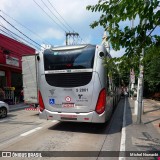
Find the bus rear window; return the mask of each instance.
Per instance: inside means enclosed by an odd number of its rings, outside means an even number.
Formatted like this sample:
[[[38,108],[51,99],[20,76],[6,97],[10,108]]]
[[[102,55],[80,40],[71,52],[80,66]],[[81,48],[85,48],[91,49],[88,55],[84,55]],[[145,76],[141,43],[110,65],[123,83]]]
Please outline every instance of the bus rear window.
[[[57,70],[74,69],[86,69],[93,68],[94,60],[95,51],[95,47],[91,47],[93,48],[88,48],[75,50],[59,51],[45,50],[44,53],[44,64],[45,70]]]

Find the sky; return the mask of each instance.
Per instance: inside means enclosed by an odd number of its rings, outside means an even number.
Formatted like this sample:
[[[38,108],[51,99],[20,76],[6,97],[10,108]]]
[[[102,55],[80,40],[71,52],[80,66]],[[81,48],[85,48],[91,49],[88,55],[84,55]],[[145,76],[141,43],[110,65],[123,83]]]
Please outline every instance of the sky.
[[[31,43],[37,46],[34,42],[35,42],[41,45],[43,43],[52,45],[57,46],[65,45],[65,41],[66,37],[65,36],[66,32],[75,32],[80,35],[79,42],[85,43],[96,44],[101,44],[102,38],[105,30],[101,27],[96,27],[95,29],[91,29],[89,25],[94,21],[99,19],[101,13],[97,12],[86,11],[86,5],[92,5],[96,4],[99,0],[1,0],[0,10],[0,14],[5,19],[0,18],[0,33],[7,34],[11,37],[17,38],[16,34],[22,37]],[[112,57],[121,57],[125,52],[124,48],[119,51],[114,51],[112,48],[110,54],[111,52]],[[28,37],[34,41],[31,41],[23,35],[19,33],[19,32],[6,22],[6,20],[24,34]],[[5,27],[14,33],[12,34],[3,27]],[[130,25],[130,23],[126,22]]]

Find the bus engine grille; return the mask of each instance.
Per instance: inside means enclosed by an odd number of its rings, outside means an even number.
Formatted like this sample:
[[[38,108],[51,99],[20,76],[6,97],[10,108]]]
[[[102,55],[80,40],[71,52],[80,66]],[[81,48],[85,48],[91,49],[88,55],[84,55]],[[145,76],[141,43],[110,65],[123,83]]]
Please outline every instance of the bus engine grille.
[[[92,77],[92,72],[84,72],[86,73],[80,72],[82,73],[71,73],[55,74],[46,74],[45,77],[48,84],[52,86],[59,87],[77,87],[86,85],[91,81]]]

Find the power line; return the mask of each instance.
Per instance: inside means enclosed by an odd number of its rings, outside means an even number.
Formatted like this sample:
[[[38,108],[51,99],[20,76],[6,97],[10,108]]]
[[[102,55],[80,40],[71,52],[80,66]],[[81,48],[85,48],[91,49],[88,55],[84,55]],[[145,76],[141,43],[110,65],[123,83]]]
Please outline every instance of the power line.
[[[28,45],[18,39],[13,36],[13,34],[21,39],[29,44],[33,46],[37,49],[39,49],[39,48],[30,42],[21,37],[10,30],[5,27],[2,23],[1,21],[0,23],[2,24],[0,26],[6,30],[7,30],[8,34],[3,30],[1,29],[2,32],[8,35],[9,35],[15,40],[21,43],[24,43],[26,45]]]
[[[45,6],[52,14],[64,27],[65,28],[67,28],[65,29],[69,31],[66,25],[53,13],[51,9],[47,6],[43,0],[40,1],[45,5]]]
[[[39,49],[39,48],[30,42],[26,40],[20,36],[16,34],[10,30],[5,27],[1,25],[0,26],[6,30],[10,33],[13,34],[21,39],[29,44],[33,46],[37,49]],[[0,29],[2,32],[6,33],[4,30]],[[13,38],[16,40],[19,40],[14,37]],[[21,40],[20,42],[22,43]],[[26,45],[26,44],[25,43],[25,45]]]
[[[24,54],[28,54],[29,53],[24,51],[29,49],[27,49],[23,50],[19,45],[18,47],[18,44],[13,43],[13,41],[9,39],[7,40],[3,37],[1,38],[5,41],[2,41],[8,45],[6,46],[10,46],[9,47],[13,48],[11,49],[10,49],[6,47],[4,48],[10,50],[12,52],[18,54],[16,55],[23,56],[21,55]],[[23,53],[21,54],[16,53],[18,52],[13,51],[12,49],[16,49],[18,48],[21,52],[22,50],[22,52]],[[21,43],[24,45],[26,44]],[[0,46],[3,47],[5,46]],[[9,44],[8,42],[9,40]],[[9,38],[10,38],[10,37],[9,36]],[[12,44],[14,45],[11,45]],[[34,48],[33,47],[33,49],[34,49]]]
[[[62,20],[59,19],[53,12],[45,3],[43,0],[40,1],[48,8],[48,9],[52,14],[52,16],[53,14],[55,18],[56,17],[58,21],[59,22],[63,25],[62,26],[58,23],[43,9],[36,1],[37,0],[33,0],[40,9],[55,23],[66,33],[68,32],[64,31],[67,29],[69,31],[68,27],[69,28],[70,28],[74,31],[71,33],[77,33],[74,30],[65,20],[55,8],[51,3],[49,0],[47,0],[48,2],[59,16],[60,16]],[[34,41],[22,32],[15,27],[14,25],[9,22],[1,15],[0,16],[0,17],[10,25],[20,33],[34,43],[39,46],[42,46],[40,45],[36,42]],[[2,13],[4,14],[13,20],[20,25],[28,30],[32,33],[34,34],[41,39],[42,39],[41,37],[28,28],[26,27],[22,24],[10,16],[3,11],[1,9],[0,12],[4,12]],[[76,40],[81,39],[81,43],[83,41],[85,43],[79,35],[77,38],[78,39]],[[63,20],[64,22],[61,21]]]
[[[1,38],[4,40],[0,42],[2,42],[7,44],[7,46],[10,46],[8,47],[13,48],[11,49],[8,49],[6,46],[5,48],[9,50],[10,50],[14,53],[15,53],[20,56],[22,56],[22,54],[28,54],[29,51],[30,53],[30,49],[29,48],[31,48],[35,50],[37,50],[35,48],[31,47],[30,46],[25,44],[20,41],[17,41],[23,45],[30,47],[28,48],[22,49],[24,48],[22,47],[16,43],[13,42],[13,40],[16,40],[9,37],[7,36],[9,38],[11,39],[8,39],[8,40],[2,36]],[[19,50],[23,53],[19,54],[16,52],[12,50],[12,49],[16,49],[18,48],[18,50]],[[2,32],[4,32],[8,35],[10,35],[8,33],[2,30]]]
[[[11,37],[17,41],[19,40],[15,38],[12,34],[8,32],[8,33],[4,31],[1,29],[1,33],[2,32]],[[1,24],[2,24],[2,23],[1,22]]]
[[[32,33],[32,34],[36,35],[39,39],[42,40],[42,43],[44,43],[45,42],[45,43],[47,42],[49,44],[49,42],[46,41],[46,42],[43,40],[43,38],[39,36],[37,33],[33,32],[32,30],[26,27],[25,25],[22,24],[15,19],[7,14],[8,14],[1,10],[0,11],[8,17],[16,22],[17,24],[21,25],[23,27]]]
[[[9,33],[8,33],[5,31],[1,29],[0,30],[2,34],[3,32],[3,36],[4,35],[15,40],[16,40],[16,41],[21,43],[21,42]]]
[[[61,18],[72,31],[73,29],[73,32],[75,32],[73,28],[69,25],[61,15],[52,4],[49,0],[47,0],[48,2],[52,7],[55,11]]]
[[[1,18],[11,26],[20,33],[31,41],[37,45],[41,47],[42,46],[30,38],[18,29],[8,21],[2,16],[0,15]]]
[[[55,23],[65,32],[66,32],[64,28],[53,19],[41,6],[34,0],[33,0],[36,4],[48,17]]]
[[[55,23],[66,33],[67,33],[66,30],[65,30],[67,28],[65,26],[67,25],[64,26],[64,22],[63,24],[63,27],[64,27],[65,27],[65,29],[64,28],[62,28],[62,26],[55,21],[41,6],[34,0],[33,0],[42,11]],[[51,3],[49,0],[48,1],[50,4],[54,9],[60,16],[64,21],[69,27],[70,28],[73,30],[73,32],[75,32],[73,28],[71,27],[69,26],[71,25],[68,25],[68,24],[64,19],[55,8]],[[41,0],[44,5],[49,9],[47,10],[50,10],[50,11],[58,20],[59,21],[62,23],[62,21],[60,21],[60,19],[56,16],[55,15],[50,9],[48,7],[44,2],[45,1]],[[81,37],[79,36],[82,42],[83,41],[85,43]]]
[[[15,43],[11,42],[9,44],[7,39],[6,41],[6,39],[2,37],[2,39],[6,42],[3,42],[8,44],[6,45],[8,46],[6,47],[2,46],[2,45],[0,46],[8,50],[9,50],[14,53],[16,53],[16,55],[22,56],[22,54],[19,54],[16,52],[12,50],[15,49],[19,48],[17,49],[19,50],[24,54],[28,54],[28,52],[24,52],[24,50],[18,46],[16,45],[15,47]],[[8,48],[7,47],[8,47],[12,47],[12,49]],[[9,38],[10,38],[10,37],[9,36]],[[12,46],[12,44],[13,44],[13,45]]]
[[[1,29],[0,28],[1,32],[3,32],[4,35],[6,35],[8,37],[9,36],[9,38],[11,38],[17,41],[17,42],[19,42],[19,43],[24,43],[23,42],[13,36],[13,34],[11,33],[11,31],[9,31],[7,28],[4,27],[4,25],[0,21],[1,25],[0,26],[4,28],[7,30],[7,32]],[[7,32],[8,32],[8,33]],[[2,38],[3,38],[3,37]],[[10,44],[10,43],[9,43]],[[26,45],[26,44],[25,45]]]

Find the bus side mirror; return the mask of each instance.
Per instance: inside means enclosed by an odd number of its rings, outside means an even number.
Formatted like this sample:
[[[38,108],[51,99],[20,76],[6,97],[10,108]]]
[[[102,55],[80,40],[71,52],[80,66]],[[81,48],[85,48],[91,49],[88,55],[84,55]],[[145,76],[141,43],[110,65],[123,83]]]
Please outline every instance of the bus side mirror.
[[[38,54],[37,59],[39,62],[40,60],[40,58]]]
[[[100,58],[102,58],[106,55],[102,52],[100,52],[99,55]]]

